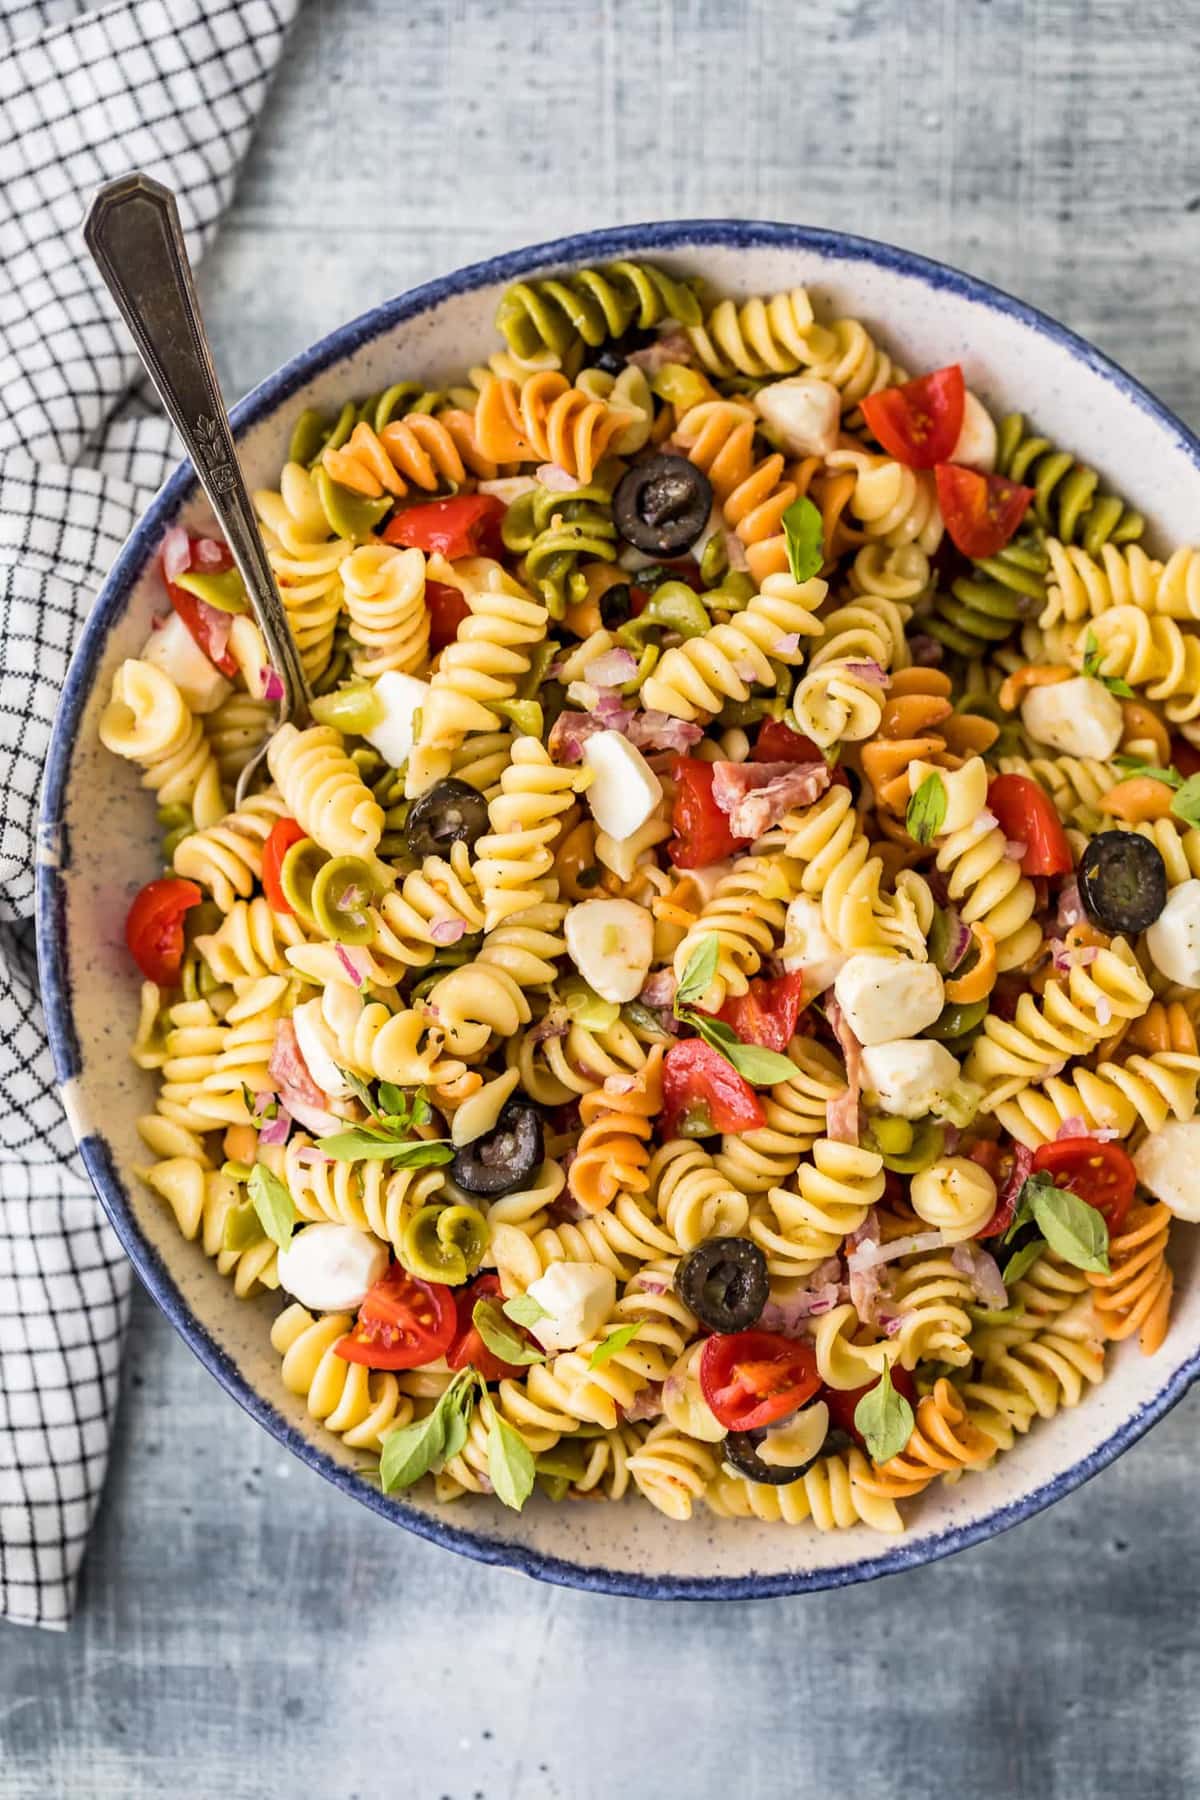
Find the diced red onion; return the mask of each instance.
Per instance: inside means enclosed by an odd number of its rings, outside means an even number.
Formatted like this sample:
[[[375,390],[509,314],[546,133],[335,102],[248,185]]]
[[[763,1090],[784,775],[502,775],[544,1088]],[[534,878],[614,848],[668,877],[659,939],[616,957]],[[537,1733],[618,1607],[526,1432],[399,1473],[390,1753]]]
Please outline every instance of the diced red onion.
[[[1008,859],[1020,863],[1025,856],[1029,847],[1026,841],[1007,839],[1005,845],[1005,854]]]
[[[578,479],[559,465],[552,463],[545,463],[538,466],[535,471],[535,479],[546,489],[553,492],[565,493],[575,491],[579,485]]]
[[[890,685],[890,675],[877,661],[870,660],[848,662],[845,666],[845,672],[854,679],[869,683],[877,686],[886,687]]]
[[[192,595],[192,600],[196,609],[198,620],[204,624],[210,660],[223,656],[227,647],[232,627],[233,616]]]
[[[360,987],[368,977],[369,971],[365,959],[359,959],[354,950],[337,943],[335,950],[340,965],[350,980],[356,987]]]
[[[1111,1023],[1113,1016],[1113,1010],[1111,1002],[1102,994],[1095,1004],[1096,1017],[1099,1024],[1106,1026]]]
[[[1084,921],[1085,915],[1076,879],[1072,876],[1060,889],[1056,922],[1059,928],[1063,932]]]
[[[945,656],[943,646],[931,636],[925,633],[914,633],[909,640],[909,648],[915,665],[921,667],[933,667],[939,665]]]
[[[1021,1190],[1033,1167],[1033,1152],[1022,1144],[1013,1144],[1014,1163],[1008,1178],[1000,1190],[993,1214],[976,1235],[994,1235],[1007,1229],[1013,1218]]]
[[[656,374],[669,363],[679,363],[690,367],[694,360],[690,341],[682,331],[666,333],[650,344],[632,352],[625,359],[627,364],[640,368],[648,375]]]
[[[265,1122],[259,1130],[259,1145],[275,1146],[286,1144],[293,1121],[286,1107],[280,1103],[275,1117]]]
[[[946,953],[946,974],[953,974],[965,957],[972,941],[970,929],[962,920],[955,908],[951,907],[947,909],[949,927],[952,934]]]
[[[860,1140],[860,1113],[858,1093],[849,1088],[826,1104],[826,1134],[833,1141],[857,1146]]]
[[[1086,1122],[1081,1116],[1073,1115],[1064,1120],[1057,1131],[1055,1141],[1060,1141],[1065,1139],[1080,1138],[1088,1136],[1089,1132]]]
[[[553,761],[561,767],[581,761],[584,745],[590,737],[604,728],[596,718],[584,713],[567,710],[561,713],[551,729],[547,744],[548,751]]]
[[[530,1029],[528,1036],[531,1044],[536,1045],[548,1040],[564,1038],[568,1035],[570,1028],[570,1021],[565,1012],[552,1011]]]
[[[744,659],[739,661],[735,661],[732,666],[735,673],[744,684],[751,685],[757,680],[758,673],[757,666]]]
[[[857,1105],[861,1089],[862,1045],[845,1019],[840,1003],[834,998],[827,998],[826,1003],[826,1017],[845,1058],[849,1094]]]
[[[441,918],[430,925],[430,935],[433,942],[440,946],[448,946],[458,942],[466,932],[465,922],[460,918]]]
[[[976,824],[980,831],[995,829],[999,823],[995,813],[985,807],[977,814]]]
[[[193,566],[202,569],[213,569],[221,567],[226,560],[226,546],[220,541],[205,537],[197,540],[192,549]]]
[[[980,1302],[988,1308],[1004,1308],[1007,1304],[1008,1296],[999,1266],[994,1257],[971,1240],[955,1245],[951,1253],[951,1264],[969,1279]]]
[[[780,657],[794,654],[799,651],[801,641],[799,633],[790,633],[777,638],[771,648],[771,653]]]
[[[336,1133],[344,1128],[345,1121],[324,1108],[313,1104],[302,1094],[283,1085],[280,1089],[281,1098],[295,1121],[319,1137]]]
[[[300,1167],[311,1167],[331,1163],[334,1159],[314,1145],[307,1144],[294,1151],[294,1160]]]
[[[898,1314],[885,1313],[881,1311],[877,1315],[877,1323],[884,1331],[886,1336],[890,1338],[895,1337],[903,1328],[906,1315],[902,1313]]]
[[[729,569],[734,572],[746,572],[750,569],[745,547],[737,532],[721,526],[721,534]]]
[[[285,687],[281,676],[273,667],[263,666],[259,672],[260,685],[262,690],[261,697],[266,700],[273,702],[281,701],[285,694]]]
[[[624,705],[619,694],[611,689],[600,691],[594,706],[594,716],[600,723],[602,729],[625,733],[634,716],[633,712]]]
[[[250,1110],[252,1120],[256,1123],[264,1120],[271,1105],[277,1101],[277,1096],[270,1090],[262,1090],[255,1093]]]
[[[946,1155],[952,1156],[957,1152],[962,1135],[961,1129],[948,1121],[943,1128],[943,1148]]]
[[[638,996],[643,1003],[655,1007],[673,1005],[677,984],[673,970],[668,968],[656,972],[647,979]]]
[[[896,1239],[886,1244],[865,1242],[858,1245],[848,1253],[847,1264],[852,1274],[854,1268],[867,1269],[885,1264],[904,1256],[942,1247],[945,1241],[942,1231],[938,1230],[913,1234]]]
[[[653,1419],[659,1417],[663,1411],[662,1392],[664,1384],[651,1382],[639,1390],[631,1404],[623,1410],[625,1419],[630,1422]]]
[[[636,676],[638,667],[637,660],[627,648],[619,647],[607,651],[586,663],[585,680],[598,688],[608,688],[620,686]]]
[[[191,546],[188,533],[184,527],[175,524],[165,533],[162,544],[162,562],[163,574],[167,580],[173,582],[191,566]]]
[[[652,708],[633,716],[627,732],[629,738],[636,748],[665,751],[684,752],[703,738],[703,728],[695,723],[673,718],[668,714]]]

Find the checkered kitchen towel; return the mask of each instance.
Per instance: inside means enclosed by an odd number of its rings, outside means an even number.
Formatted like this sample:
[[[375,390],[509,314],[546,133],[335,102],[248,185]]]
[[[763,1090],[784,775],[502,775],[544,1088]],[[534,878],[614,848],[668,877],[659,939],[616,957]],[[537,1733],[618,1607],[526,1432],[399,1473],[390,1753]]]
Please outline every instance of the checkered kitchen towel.
[[[179,456],[168,422],[148,403],[131,343],[79,242],[81,214],[97,183],[141,167],[176,190],[194,258],[210,238],[225,207],[299,0],[38,0],[0,0],[0,1618],[63,1629],[72,1609],[76,1577],[104,1477],[131,1272],[76,1159],[55,1088],[37,992],[32,922],[34,825],[39,783],[60,683],[89,605],[129,528]]]

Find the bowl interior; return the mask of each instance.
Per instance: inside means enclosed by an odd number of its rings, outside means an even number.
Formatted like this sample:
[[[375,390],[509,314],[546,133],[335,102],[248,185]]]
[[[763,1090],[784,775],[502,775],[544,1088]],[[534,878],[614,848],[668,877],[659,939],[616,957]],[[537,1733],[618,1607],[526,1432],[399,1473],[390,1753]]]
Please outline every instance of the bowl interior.
[[[1106,1381],[1078,1407],[1039,1427],[983,1475],[936,1487],[905,1510],[910,1526],[904,1539],[726,1522],[701,1513],[687,1525],[671,1523],[646,1506],[529,1505],[519,1518],[488,1502],[465,1499],[450,1506],[387,1499],[355,1470],[362,1460],[309,1419],[301,1401],[284,1390],[267,1332],[279,1299],[240,1303],[198,1246],[182,1241],[169,1212],[134,1176],[145,1157],[134,1119],[153,1105],[153,1079],[128,1061],[139,988],[123,943],[123,918],[134,890],[158,871],[153,803],[131,767],[102,751],[96,726],[118,662],[137,652],[164,597],[148,565],[167,524],[212,525],[205,500],[185,467],[169,482],[129,541],[99,599],[72,667],[48,766],[38,913],[48,1019],[71,1122],[94,1180],[139,1271],[178,1328],[223,1382],[277,1437],[360,1498],[412,1528],[468,1553],[578,1585],[662,1595],[771,1593],[846,1582],[927,1560],[997,1531],[1069,1490],[1116,1455],[1185,1390],[1195,1371],[1200,1340],[1200,1284],[1193,1279],[1193,1234],[1176,1233],[1177,1296],[1168,1342],[1153,1360],[1117,1346]],[[920,370],[960,360],[969,384],[995,409],[1033,414],[1040,430],[1099,466],[1108,484],[1146,512],[1157,547],[1189,540],[1200,501],[1200,444],[1169,414],[1098,353],[1047,320],[968,278],[885,247],[788,226],[701,224],[620,229],[516,254],[421,288],[344,328],[273,377],[236,409],[242,463],[251,486],[276,485],[292,421],[305,405],[331,407],[402,378],[453,378],[495,343],[492,318],[503,285],[534,270],[639,254],[707,279],[718,292],[739,296],[807,285],[822,317],[859,316],[905,366]]]

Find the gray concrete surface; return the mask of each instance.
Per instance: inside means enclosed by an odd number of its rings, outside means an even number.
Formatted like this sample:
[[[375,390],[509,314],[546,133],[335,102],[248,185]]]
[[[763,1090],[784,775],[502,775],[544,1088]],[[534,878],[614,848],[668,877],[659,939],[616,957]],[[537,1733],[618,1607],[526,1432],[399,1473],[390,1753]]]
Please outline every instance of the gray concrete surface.
[[[74,1630],[61,1639],[0,1627],[0,1800],[129,1800],[184,1793],[205,1799],[664,1800],[675,1795],[907,1800],[910,1795],[1165,1800],[1200,1794],[1193,1435],[1200,1412],[1192,1399],[1107,1474],[1037,1521],[952,1561],[865,1588],[793,1601],[661,1608],[552,1589],[462,1562],[393,1530],[290,1461],[226,1399],[153,1310],[138,1300],[112,1476]],[[690,0],[425,1],[328,0],[302,17],[229,226],[204,281],[228,392],[239,392],[312,337],[391,291],[497,249],[596,223],[708,213],[794,218],[882,236],[969,267],[1067,319],[1200,423],[1194,306],[1200,179],[1193,125],[1200,19],[1196,5],[1085,0]]]

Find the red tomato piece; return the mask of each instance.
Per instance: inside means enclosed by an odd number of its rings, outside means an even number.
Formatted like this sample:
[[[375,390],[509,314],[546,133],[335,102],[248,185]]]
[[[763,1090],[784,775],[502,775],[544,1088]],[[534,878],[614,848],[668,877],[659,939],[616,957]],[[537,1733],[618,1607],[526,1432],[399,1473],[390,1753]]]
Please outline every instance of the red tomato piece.
[[[401,1370],[419,1367],[435,1361],[447,1351],[455,1335],[457,1316],[454,1293],[449,1286],[419,1280],[394,1263],[363,1299],[354,1329],[335,1345],[336,1354],[347,1361],[382,1370]]]
[[[1118,1233],[1134,1199],[1136,1184],[1135,1166],[1122,1144],[1086,1137],[1057,1140],[1041,1147],[1034,1153],[1033,1172],[1050,1174],[1056,1186],[1068,1190],[1100,1212],[1105,1219],[1110,1235]]]
[[[411,506],[397,513],[389,522],[383,534],[384,542],[419,548],[427,553],[440,553],[450,560],[477,554],[498,557],[504,553],[499,527],[507,508],[495,495],[464,494]]]
[[[1020,864],[1023,874],[1031,877],[1064,875],[1073,871],[1074,860],[1064,828],[1052,800],[1036,780],[1015,774],[1004,774],[993,779],[988,786],[988,806],[995,815],[1006,838],[1027,845]]]
[[[935,474],[939,505],[950,539],[966,556],[978,560],[996,555],[1013,536],[1034,496],[1034,491],[995,474],[986,474],[951,463],[937,463]]]
[[[459,626],[469,615],[470,609],[462,592],[450,584],[427,579],[425,586],[425,602],[430,618],[430,649],[436,652],[455,642]]]
[[[729,1025],[742,1042],[757,1045],[780,1053],[785,1052],[795,1033],[799,1016],[804,1004],[803,978],[800,971],[774,978],[759,978],[752,980],[745,995],[727,999],[716,1016]]]
[[[748,759],[753,762],[784,761],[811,762],[824,760],[822,751],[810,738],[793,730],[781,720],[767,718],[762,721],[755,744]]]
[[[821,1396],[829,1410],[831,1424],[853,1438],[865,1450],[866,1444],[855,1423],[854,1415],[859,1402],[878,1383],[869,1383],[855,1390],[842,1390],[825,1386]],[[917,1392],[913,1375],[898,1364],[893,1364],[890,1373],[893,1387],[915,1407],[917,1402]]]
[[[699,1361],[699,1377],[702,1394],[717,1420],[731,1430],[743,1431],[759,1429],[796,1411],[821,1387],[813,1342],[807,1339],[792,1339],[776,1333],[751,1330],[745,1332],[710,1336],[705,1343]]]
[[[503,1294],[499,1276],[489,1273],[478,1276],[468,1286],[454,1291],[457,1321],[454,1337],[446,1353],[447,1365],[456,1372],[471,1364],[485,1381],[525,1375],[525,1368],[505,1363],[488,1349],[473,1322],[473,1308],[482,1299],[502,1300]],[[510,1329],[518,1336],[528,1337],[520,1326],[510,1321]]]
[[[282,890],[280,876],[282,864],[289,849],[307,835],[295,819],[283,816],[275,822],[264,845],[262,860],[262,881],[265,894],[273,911],[287,915],[293,911]]]
[[[698,1037],[673,1044],[663,1061],[663,1131],[666,1138],[674,1137],[683,1122],[692,1127],[691,1135],[707,1135],[761,1128],[766,1122],[765,1113],[752,1087],[721,1054]]]
[[[713,795],[713,764],[692,757],[676,757],[671,768],[676,788],[672,814],[673,835],[667,851],[675,866],[686,869],[703,867],[729,857],[753,840],[734,836],[729,827],[729,816],[717,805]]]
[[[151,881],[138,892],[130,906],[125,923],[126,943],[137,965],[147,979],[161,986],[173,986],[179,976],[184,946],[183,918],[188,910],[203,901],[202,891],[196,883],[182,878],[168,877]]]
[[[899,386],[868,395],[861,401],[861,409],[872,432],[891,457],[911,468],[927,469],[951,459],[962,427],[965,402],[965,387],[961,367],[955,363]]]
[[[168,579],[164,569],[163,578],[169,600],[197,645],[213,664],[228,678],[238,674],[238,665],[228,647],[226,631],[219,646],[213,635],[214,622],[210,612],[197,597]],[[227,546],[218,541],[222,556],[204,565],[206,573],[221,573],[233,567],[233,558]],[[189,542],[193,563],[197,537],[189,536]]]

